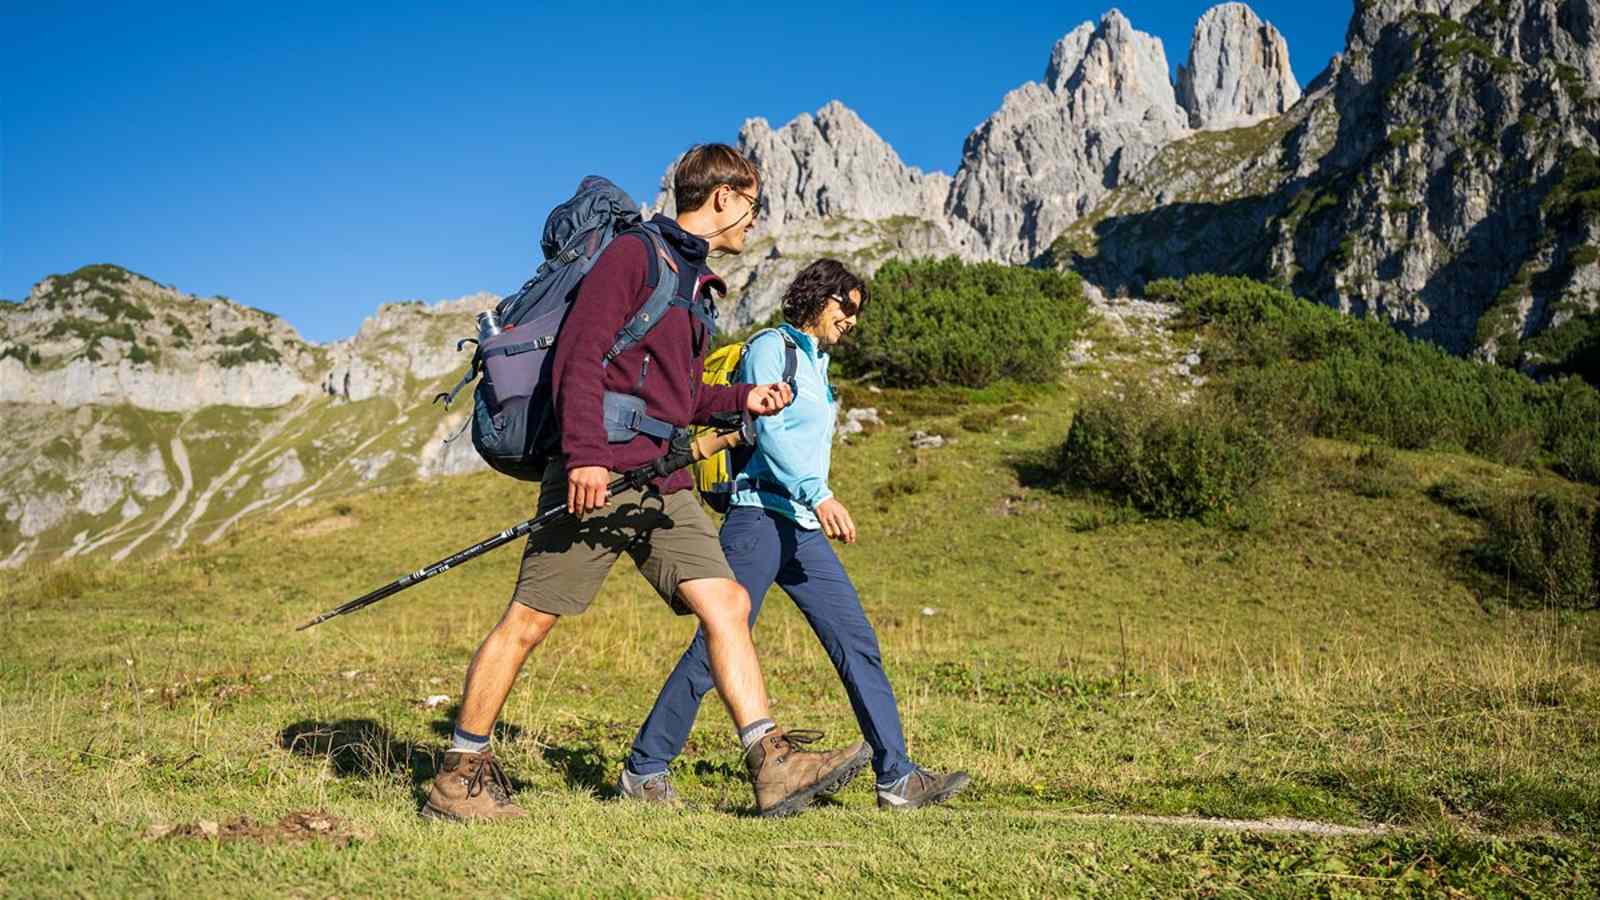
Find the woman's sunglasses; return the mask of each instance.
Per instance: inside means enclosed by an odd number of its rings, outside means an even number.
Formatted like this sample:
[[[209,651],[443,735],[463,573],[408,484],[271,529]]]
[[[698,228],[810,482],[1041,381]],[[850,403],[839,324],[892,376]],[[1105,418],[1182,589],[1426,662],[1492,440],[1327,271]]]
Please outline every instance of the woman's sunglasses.
[[[836,294],[828,298],[837,303],[842,313],[846,317],[855,317],[859,312],[862,305],[858,302],[853,302],[847,298]]]

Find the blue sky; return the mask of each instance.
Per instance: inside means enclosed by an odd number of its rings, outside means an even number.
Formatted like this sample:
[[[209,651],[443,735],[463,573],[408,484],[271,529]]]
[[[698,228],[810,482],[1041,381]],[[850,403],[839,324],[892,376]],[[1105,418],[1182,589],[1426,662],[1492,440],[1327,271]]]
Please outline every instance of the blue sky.
[[[954,171],[965,135],[997,107],[1005,91],[1041,76],[1054,41],[1082,21],[1099,18],[1109,3],[947,4],[815,4],[793,13],[783,5],[476,5],[470,16],[430,5],[294,4],[222,9],[188,5],[46,4],[0,11],[0,297],[19,299],[43,276],[95,262],[114,262],[195,294],[220,295],[278,313],[314,340],[347,337],[380,302],[511,291],[537,266],[537,232],[546,212],[590,172],[610,175],[643,202],[651,198],[665,164],[692,142],[733,139],[745,117],[766,116],[775,126],[837,98],[852,107],[913,166]],[[1287,36],[1296,75],[1306,84],[1342,46],[1350,8],[1274,1],[1250,4]],[[1184,60],[1194,22],[1210,2],[1119,3],[1136,28],[1162,37],[1172,66]]]

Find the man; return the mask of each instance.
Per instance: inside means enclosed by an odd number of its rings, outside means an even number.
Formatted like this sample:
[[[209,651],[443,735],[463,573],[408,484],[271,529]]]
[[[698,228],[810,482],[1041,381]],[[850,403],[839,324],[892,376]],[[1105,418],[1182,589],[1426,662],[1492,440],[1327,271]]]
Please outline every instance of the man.
[[[737,728],[761,815],[782,815],[802,810],[816,794],[835,791],[866,766],[870,753],[864,742],[842,751],[814,752],[798,748],[810,735],[786,732],[774,723],[747,622],[751,604],[723,558],[716,532],[695,499],[690,474],[684,469],[641,490],[606,496],[612,473],[645,464],[666,450],[661,438],[607,428],[605,396],[610,391],[643,399],[645,415],[679,428],[723,412],[777,413],[793,399],[788,384],[702,386],[701,370],[712,336],[698,308],[700,286],[714,276],[705,264],[710,251],[741,252],[759,204],[759,176],[754,166],[730,146],[712,144],[693,148],[680,160],[673,178],[678,217],[655,216],[663,246],[640,233],[618,235],[586,276],[555,351],[553,397],[561,426],[561,453],[546,470],[539,501],[540,512],[565,504],[572,517],[530,536],[512,601],[470,663],[452,743],[423,810],[424,816],[455,819],[496,819],[526,815],[509,798],[509,782],[488,746],[492,727],[523,663],[562,615],[579,615],[591,603],[612,565],[625,550],[675,613],[696,615],[705,634],[713,680]],[[645,336],[608,361],[617,333],[649,297],[651,254],[660,278],[677,278],[680,298]]]

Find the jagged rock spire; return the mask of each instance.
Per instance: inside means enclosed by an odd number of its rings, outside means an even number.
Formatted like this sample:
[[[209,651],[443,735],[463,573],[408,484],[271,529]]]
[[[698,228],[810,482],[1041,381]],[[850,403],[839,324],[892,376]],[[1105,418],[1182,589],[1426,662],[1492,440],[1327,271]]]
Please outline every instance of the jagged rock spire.
[[[1288,110],[1301,97],[1301,89],[1291,69],[1287,43],[1274,26],[1261,20],[1245,3],[1227,3],[1209,9],[1198,22],[1192,39],[1187,63],[1178,69],[1177,97],[1187,113],[1190,126],[1197,129],[1223,129],[1249,126]]]

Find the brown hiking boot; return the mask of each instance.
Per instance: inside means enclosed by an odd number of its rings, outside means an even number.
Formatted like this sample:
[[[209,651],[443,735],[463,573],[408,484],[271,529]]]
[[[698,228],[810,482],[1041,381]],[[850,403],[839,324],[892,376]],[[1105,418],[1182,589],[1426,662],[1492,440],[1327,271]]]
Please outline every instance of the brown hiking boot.
[[[523,817],[527,813],[510,801],[511,784],[491,751],[478,752],[450,751],[445,754],[443,767],[437,774],[421,814],[425,818],[465,821]]]
[[[819,794],[831,794],[845,785],[870,762],[871,751],[863,741],[845,749],[819,752],[800,749],[800,745],[813,743],[822,737],[822,732],[774,729],[746,752],[745,761],[753,785],[758,813],[762,817],[786,816],[800,812]]]
[[[967,773],[960,771],[944,774],[930,771],[919,767],[889,788],[879,787],[877,793],[879,809],[909,810],[946,801],[969,785],[971,780]]]

